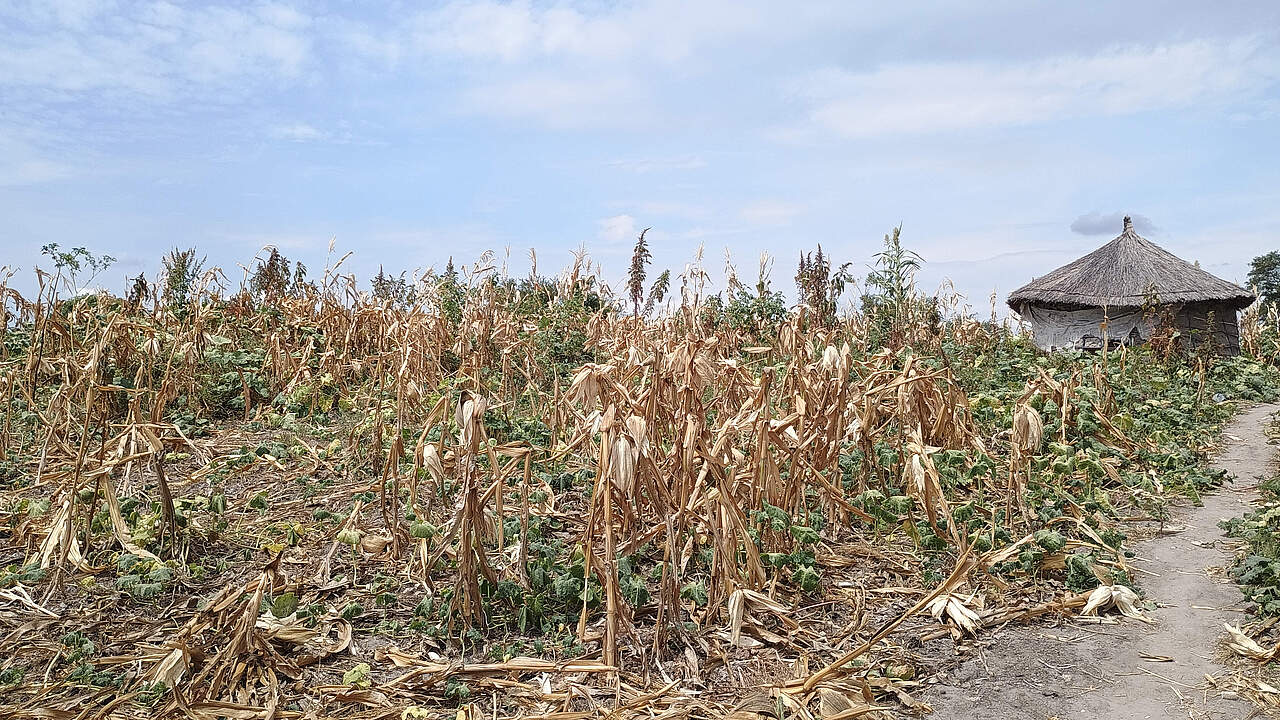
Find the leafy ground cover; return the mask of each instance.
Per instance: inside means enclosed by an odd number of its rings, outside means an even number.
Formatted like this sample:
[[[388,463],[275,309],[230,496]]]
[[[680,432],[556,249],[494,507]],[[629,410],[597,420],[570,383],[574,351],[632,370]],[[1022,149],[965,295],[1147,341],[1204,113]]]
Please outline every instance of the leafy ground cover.
[[[787,311],[763,270],[754,291],[738,283],[712,295],[696,267],[679,278],[678,299],[657,312],[665,285],[619,299],[580,263],[555,279],[505,277],[486,260],[410,287],[383,276],[370,295],[331,271],[315,282],[275,253],[235,292],[216,284],[217,272],[120,297],[57,298],[53,282],[33,301],[7,290],[0,383],[5,409],[0,444],[0,617],[9,651],[0,663],[5,713],[133,717],[432,717],[446,714],[581,717],[657,712],[811,717],[924,708],[912,691],[944,663],[921,645],[948,636],[962,651],[971,636],[1007,622],[1081,611],[1094,588],[1130,584],[1126,533],[1165,520],[1172,498],[1191,498],[1223,481],[1204,462],[1217,430],[1239,404],[1277,397],[1276,340],[1247,319],[1244,353],[1231,359],[1141,348],[1096,355],[1044,355],[1002,323],[978,321],[914,290],[895,234],[860,312],[834,313],[842,285],[820,253],[801,262],[807,303]]]
[[[1242,517],[1224,521],[1222,525],[1228,534],[1243,541],[1242,553],[1232,573],[1242,588],[1244,595],[1254,606],[1258,615],[1265,618],[1280,616],[1280,475],[1274,475],[1258,486],[1262,497],[1253,510]]]

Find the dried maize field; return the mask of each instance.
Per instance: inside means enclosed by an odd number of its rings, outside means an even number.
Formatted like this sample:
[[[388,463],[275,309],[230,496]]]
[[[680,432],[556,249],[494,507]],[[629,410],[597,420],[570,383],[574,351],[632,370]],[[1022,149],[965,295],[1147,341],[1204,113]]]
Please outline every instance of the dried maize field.
[[[33,299],[5,288],[0,381],[0,716],[19,718],[711,718],[869,718],[928,713],[922,694],[928,679],[1004,624],[1141,612],[1125,544],[1159,526],[1173,505],[1223,481],[1204,464],[1218,428],[1242,403],[1277,397],[1276,334],[1246,328],[1242,355],[1215,359],[1150,348],[1086,356],[1044,356],[1005,323],[979,320],[911,290],[852,311],[771,305],[767,284],[712,293],[698,267],[687,268],[663,309],[615,296],[581,261],[554,279],[512,278],[484,260],[467,270],[434,275],[414,293],[364,292],[334,267],[321,280],[233,285],[215,270],[178,296],[142,282],[123,299],[104,294],[59,299],[57,278],[44,277]]]

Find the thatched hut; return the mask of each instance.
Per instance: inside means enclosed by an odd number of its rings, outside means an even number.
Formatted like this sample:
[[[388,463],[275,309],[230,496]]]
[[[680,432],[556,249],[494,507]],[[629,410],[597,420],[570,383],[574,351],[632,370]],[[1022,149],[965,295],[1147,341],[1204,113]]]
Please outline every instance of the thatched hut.
[[[1104,246],[1015,290],[1008,298],[1008,305],[1032,326],[1035,343],[1045,350],[1100,349],[1105,339],[1108,345],[1145,343],[1159,327],[1177,331],[1177,338],[1193,347],[1209,341],[1224,354],[1235,354],[1239,346],[1238,311],[1252,303],[1255,295],[1177,257],[1137,234],[1130,220],[1126,216],[1122,233]]]

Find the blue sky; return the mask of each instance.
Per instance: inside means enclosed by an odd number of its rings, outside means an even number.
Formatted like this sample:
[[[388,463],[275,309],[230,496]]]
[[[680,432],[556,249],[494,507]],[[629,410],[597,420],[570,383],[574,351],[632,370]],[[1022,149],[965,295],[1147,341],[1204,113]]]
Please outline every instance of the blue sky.
[[[829,2],[722,1],[357,3],[351,1],[195,4],[98,0],[0,1],[0,262],[29,272],[45,242],[84,246],[121,258],[104,285],[118,290],[124,274],[155,273],[160,253],[172,246],[196,246],[233,278],[268,243],[318,269],[333,237],[357,275],[474,260],[490,248],[522,274],[535,247],[541,272],[561,268],[582,244],[618,287],[636,232],[649,225],[656,264],[680,273],[701,244],[708,270],[721,277],[728,247],[741,275],[753,279],[761,250],[776,256],[774,287],[790,292],[797,253],[818,243],[838,261],[866,265],[887,230],[901,221],[904,241],[929,261],[921,280],[930,290],[947,277],[984,313],[992,291],[1004,293],[1118,235],[1123,213],[1139,215],[1150,239],[1230,280],[1242,280],[1249,258],[1280,246],[1280,4],[1271,2]]]

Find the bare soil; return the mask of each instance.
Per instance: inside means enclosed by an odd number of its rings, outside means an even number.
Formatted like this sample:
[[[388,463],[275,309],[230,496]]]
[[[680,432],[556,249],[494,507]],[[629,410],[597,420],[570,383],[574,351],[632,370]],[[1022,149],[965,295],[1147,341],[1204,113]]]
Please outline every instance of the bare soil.
[[[1268,417],[1280,410],[1280,405],[1261,405],[1240,413],[1227,427],[1214,466],[1228,470],[1235,479],[1213,494],[1204,496],[1202,506],[1176,508],[1165,532],[1135,545],[1135,578],[1146,600],[1158,606],[1147,613],[1156,623],[1148,625],[1130,619],[1116,625],[1067,622],[1054,627],[1034,626],[1012,627],[982,640],[969,659],[942,675],[927,699],[935,709],[933,717],[950,719],[1071,720],[1079,718],[1220,720],[1250,717],[1254,709],[1244,700],[1218,691],[1205,678],[1226,672],[1215,656],[1222,652],[1223,622],[1242,622],[1244,599],[1227,572],[1232,560],[1218,522],[1244,513],[1257,492],[1257,482],[1271,470],[1276,454],[1265,433]]]

